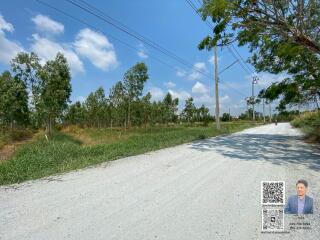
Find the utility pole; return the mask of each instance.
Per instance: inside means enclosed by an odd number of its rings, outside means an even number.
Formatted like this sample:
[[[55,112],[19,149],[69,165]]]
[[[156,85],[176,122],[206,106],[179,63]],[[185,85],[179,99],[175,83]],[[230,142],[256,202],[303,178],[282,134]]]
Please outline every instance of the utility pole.
[[[230,108],[229,109],[229,121],[231,121]]]
[[[217,46],[215,46],[214,49],[214,63],[215,81],[215,104],[216,102],[215,114],[216,128],[219,129],[220,129],[220,125],[219,110],[219,100],[218,83],[218,72],[217,55]]]
[[[266,99],[262,98],[263,104],[263,121],[265,124],[265,100]]]
[[[255,121],[255,111],[254,106],[255,108],[255,103],[254,88],[254,84],[258,83],[257,82],[257,78],[255,77],[253,77],[252,84],[252,101],[253,109],[253,113],[251,114],[253,114],[252,118],[253,116],[253,121]]]

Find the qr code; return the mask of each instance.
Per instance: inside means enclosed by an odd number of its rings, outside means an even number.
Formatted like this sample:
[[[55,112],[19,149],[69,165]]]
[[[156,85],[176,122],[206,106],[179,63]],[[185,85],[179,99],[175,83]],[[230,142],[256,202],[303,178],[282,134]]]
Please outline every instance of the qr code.
[[[263,209],[262,212],[262,231],[279,231],[284,230],[284,214],[283,209]]]
[[[284,205],[285,203],[285,182],[283,181],[262,181],[261,184],[261,204],[266,205]]]

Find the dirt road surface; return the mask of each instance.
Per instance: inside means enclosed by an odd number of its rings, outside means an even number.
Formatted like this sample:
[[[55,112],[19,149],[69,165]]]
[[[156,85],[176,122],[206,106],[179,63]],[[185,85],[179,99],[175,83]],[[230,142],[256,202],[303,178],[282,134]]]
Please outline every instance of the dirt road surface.
[[[301,133],[286,123],[280,123],[251,128],[235,134],[207,139],[105,163],[98,166],[44,179],[26,182],[22,184],[0,187],[0,240],[34,239],[38,240],[79,239],[118,239],[138,240],[151,239],[179,240],[244,239],[320,239],[320,152],[317,147],[303,142]],[[295,192],[295,182],[302,177],[310,184],[308,195],[314,198],[314,215],[304,215],[304,219],[295,215],[284,215],[286,233],[269,233],[261,232],[262,220],[262,210],[260,189],[261,181],[265,180],[286,181],[286,198]],[[310,223],[310,230],[288,230],[291,223]]]

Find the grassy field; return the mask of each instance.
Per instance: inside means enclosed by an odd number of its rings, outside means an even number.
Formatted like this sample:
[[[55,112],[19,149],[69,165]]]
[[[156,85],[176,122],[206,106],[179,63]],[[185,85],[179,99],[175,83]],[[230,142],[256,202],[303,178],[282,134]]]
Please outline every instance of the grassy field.
[[[0,149],[6,145],[13,143],[13,142],[22,141],[31,137],[33,133],[31,130],[16,130],[7,132],[0,131]]]
[[[308,139],[309,140],[315,142],[320,142],[320,112],[307,112],[297,117],[292,121],[291,122],[292,126],[299,128],[307,135]]]
[[[180,126],[144,128],[131,129],[126,131],[119,129],[83,129],[75,127],[69,127],[60,131],[54,132],[48,142],[45,138],[43,134],[39,134],[30,141],[20,146],[10,158],[0,163],[0,185],[15,183],[19,183],[27,180],[36,179],[77,169],[128,156],[135,155],[196,140],[223,134],[239,131],[252,126],[252,123],[240,122],[222,123],[222,127],[220,131],[216,130],[212,123],[207,127],[192,127]]]

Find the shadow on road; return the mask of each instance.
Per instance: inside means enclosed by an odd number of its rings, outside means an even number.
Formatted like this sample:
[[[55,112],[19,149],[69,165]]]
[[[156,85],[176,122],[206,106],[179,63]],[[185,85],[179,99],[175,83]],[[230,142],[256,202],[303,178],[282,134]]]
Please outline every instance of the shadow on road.
[[[290,136],[271,134],[235,134],[237,135],[222,136],[203,140],[191,143],[190,148],[202,151],[215,151],[227,157],[240,159],[241,160],[266,160],[278,165],[289,163],[298,164],[302,164],[314,170],[319,171],[320,169],[320,149],[312,145],[307,144],[303,142],[301,137],[295,136]]]

